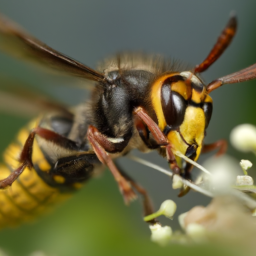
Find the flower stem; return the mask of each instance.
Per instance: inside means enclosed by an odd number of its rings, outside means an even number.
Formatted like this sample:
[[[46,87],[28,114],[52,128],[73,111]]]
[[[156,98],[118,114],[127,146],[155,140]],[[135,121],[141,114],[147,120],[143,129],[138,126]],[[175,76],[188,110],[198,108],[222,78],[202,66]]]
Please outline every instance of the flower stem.
[[[164,213],[162,211],[158,211],[156,212],[144,217],[144,221],[146,221],[146,222],[158,217]]]

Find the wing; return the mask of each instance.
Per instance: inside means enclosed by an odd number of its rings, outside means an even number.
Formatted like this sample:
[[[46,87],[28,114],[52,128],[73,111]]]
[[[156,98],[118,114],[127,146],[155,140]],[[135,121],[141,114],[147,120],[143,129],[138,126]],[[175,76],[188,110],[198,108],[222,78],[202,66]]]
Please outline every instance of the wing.
[[[37,92],[27,88],[27,85],[25,85],[20,81],[13,80],[13,79],[0,76],[0,88],[1,86],[0,95],[0,113],[2,112],[27,118],[35,117],[36,115],[41,114],[46,111],[56,111],[64,113],[68,116],[72,116],[73,115],[68,109],[66,105],[53,99],[47,95],[37,91]]]
[[[50,69],[54,69],[60,72],[68,73],[72,75],[95,81],[103,81],[105,78],[103,73],[98,72],[87,66],[66,56],[59,52],[53,49],[36,39],[31,36],[24,31],[16,24],[0,14],[0,49],[16,57],[24,59],[39,64],[44,67]]]

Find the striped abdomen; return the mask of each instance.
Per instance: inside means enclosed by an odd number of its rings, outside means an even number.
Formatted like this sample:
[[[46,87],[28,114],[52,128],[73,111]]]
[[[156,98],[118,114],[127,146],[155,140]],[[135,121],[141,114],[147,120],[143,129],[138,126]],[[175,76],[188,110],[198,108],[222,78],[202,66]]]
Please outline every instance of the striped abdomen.
[[[0,191],[0,228],[8,226],[14,226],[20,223],[35,217],[39,214],[44,211],[52,205],[67,198],[72,194],[72,190],[62,193],[59,188],[48,185],[38,174],[38,169],[48,175],[52,167],[45,157],[38,145],[36,139],[33,145],[33,151],[32,160],[37,172],[33,167],[30,171],[27,167],[17,180],[8,188]],[[16,139],[6,150],[3,156],[4,160],[4,164],[0,164],[0,179],[4,179],[14,170],[20,165],[19,161],[17,160],[31,129],[35,127],[37,122],[33,121],[25,128],[20,131]],[[60,183],[63,181],[56,176],[56,183]]]

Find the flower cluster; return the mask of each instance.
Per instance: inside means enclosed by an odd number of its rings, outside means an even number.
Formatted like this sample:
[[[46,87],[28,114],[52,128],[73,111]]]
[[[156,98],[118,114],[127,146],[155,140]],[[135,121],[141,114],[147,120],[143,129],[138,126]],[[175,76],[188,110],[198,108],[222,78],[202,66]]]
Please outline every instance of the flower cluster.
[[[217,240],[221,243],[224,238],[228,241],[246,244],[255,251],[255,244],[253,239],[256,235],[255,220],[252,216],[256,216],[256,201],[247,195],[251,195],[255,198],[256,192],[256,188],[252,177],[248,175],[248,169],[252,167],[252,163],[247,160],[241,160],[240,165],[240,169],[237,161],[227,155],[219,158],[216,162],[216,158],[208,160],[201,166],[179,153],[177,155],[187,161],[189,161],[203,171],[204,175],[195,183],[192,183],[183,179],[179,176],[158,168],[161,171],[173,177],[173,189],[183,188],[187,186],[197,191],[213,198],[212,202],[206,207],[200,206],[196,206],[189,211],[180,215],[178,218],[180,225],[184,233],[173,231],[170,226],[162,226],[158,222],[150,226],[151,234],[151,240],[161,245],[166,245],[172,241],[184,243],[185,242],[202,242],[208,240]],[[231,133],[230,140],[234,147],[244,152],[252,152],[256,154],[256,127],[248,124],[237,126]],[[178,206],[171,200],[166,200],[161,205],[158,211],[144,218],[145,221],[150,221],[162,215],[172,219]]]

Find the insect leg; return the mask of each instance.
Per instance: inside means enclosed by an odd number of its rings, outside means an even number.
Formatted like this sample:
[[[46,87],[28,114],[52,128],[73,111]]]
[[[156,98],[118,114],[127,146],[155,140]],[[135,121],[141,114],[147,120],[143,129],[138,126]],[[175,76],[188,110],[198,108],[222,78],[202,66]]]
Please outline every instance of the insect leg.
[[[139,184],[125,172],[122,169],[119,165],[115,163],[120,171],[121,174],[130,182],[132,186],[143,198],[143,204],[144,216],[146,216],[152,214],[154,211],[151,200],[149,196],[147,191]],[[153,224],[157,222],[155,219],[149,221],[150,224]]]
[[[136,115],[143,120],[144,124],[145,123],[152,134],[154,138],[158,144],[158,145],[163,146],[167,146],[169,143],[165,136],[158,126],[151,118],[142,107],[139,107],[135,109],[134,114]]]
[[[19,162],[21,162],[21,165],[16,169],[6,178],[2,180],[0,180],[0,189],[2,189],[12,185],[13,182],[19,177],[26,167],[31,168],[33,167],[32,158],[31,160],[32,155],[32,151],[33,143],[35,135],[35,132],[31,132],[28,137],[24,145],[19,158]]]
[[[151,118],[142,107],[139,107],[135,109],[134,114],[141,118],[143,121],[145,123],[152,134],[153,137],[158,144],[158,145],[166,148],[166,155],[169,163],[170,163],[171,168],[175,174],[180,174],[180,169],[178,165],[177,164],[174,153],[172,152],[172,148],[170,143],[165,136],[158,126]]]
[[[144,216],[147,216],[153,213],[154,212],[150,197],[149,196],[147,191],[139,184],[133,180],[128,178],[128,179],[133,187],[135,188],[137,192],[141,194],[143,197],[143,204]],[[147,221],[151,224],[155,224],[157,222],[156,219],[151,219],[153,220]]]
[[[30,170],[33,166],[32,160],[33,144],[35,136],[36,135],[37,135],[44,139],[52,142],[56,144],[65,148],[76,150],[78,149],[76,143],[50,130],[45,129],[40,127],[36,127],[38,128],[33,129],[29,135],[24,145],[18,160],[21,164],[18,168],[13,171],[8,177],[2,180],[0,180],[0,189],[5,188],[12,185],[13,182],[19,177],[26,167],[30,168]]]
[[[134,118],[134,123],[137,130],[139,134],[139,135],[142,140],[146,145],[149,149],[154,149],[159,148],[159,145],[154,141],[156,140],[150,139],[149,132],[148,128],[142,120],[142,119],[135,115]]]
[[[127,204],[131,201],[135,199],[136,199],[136,195],[131,186],[130,182],[122,176],[120,172],[115,165],[111,158],[107,152],[108,150],[106,149],[115,147],[115,143],[111,142],[94,127],[93,126],[89,126],[87,133],[87,137],[91,144],[97,156],[102,163],[108,166],[108,167],[115,179],[123,196],[125,203]]]
[[[89,179],[92,176],[94,164],[100,164],[99,160],[94,152],[82,152],[74,155],[63,157],[59,159],[58,159],[50,173],[54,177],[55,175],[59,176],[59,175],[64,178],[62,182],[66,184],[72,184],[76,182],[82,182]]]
[[[206,153],[216,149],[218,148],[218,150],[216,154],[216,156],[220,156],[224,154],[226,152],[227,148],[227,144],[226,140],[219,140],[214,143],[205,145],[204,145],[202,149],[202,153]]]

